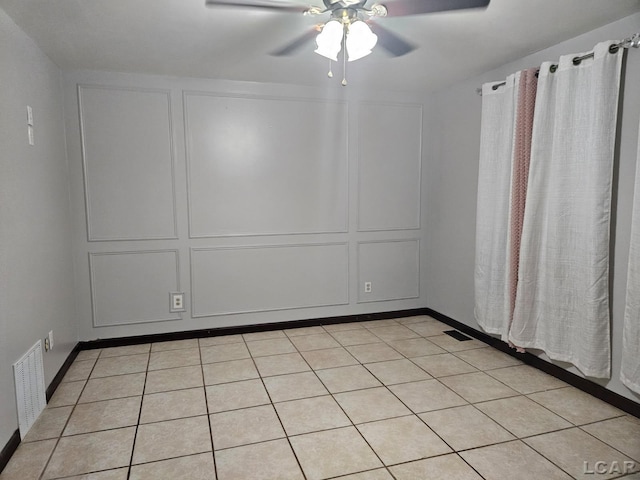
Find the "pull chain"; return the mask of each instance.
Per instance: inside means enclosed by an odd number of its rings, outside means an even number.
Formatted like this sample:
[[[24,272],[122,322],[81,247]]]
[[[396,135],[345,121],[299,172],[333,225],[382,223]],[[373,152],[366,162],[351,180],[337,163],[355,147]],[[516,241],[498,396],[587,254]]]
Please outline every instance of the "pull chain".
[[[329,70],[327,74],[327,75],[329,78],[333,78],[332,65],[332,61],[333,60],[329,59]]]
[[[346,45],[346,34],[347,26],[345,25],[343,29],[343,76],[342,83],[341,81],[342,86],[347,86],[346,73],[347,58]]]

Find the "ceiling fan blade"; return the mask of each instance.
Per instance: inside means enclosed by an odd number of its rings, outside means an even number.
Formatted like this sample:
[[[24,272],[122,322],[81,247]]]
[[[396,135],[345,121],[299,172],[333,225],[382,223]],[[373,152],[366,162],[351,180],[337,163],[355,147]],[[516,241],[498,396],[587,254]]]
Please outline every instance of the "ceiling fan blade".
[[[293,54],[297,50],[301,48],[309,43],[315,39],[319,33],[317,28],[313,28],[302,35],[298,37],[283,47],[271,53],[272,56],[287,56]]]
[[[387,16],[397,16],[418,15],[432,13],[464,9],[483,8],[489,6],[490,0],[395,0],[383,5],[387,8]]]
[[[284,12],[303,13],[309,8],[300,5],[290,4],[275,0],[255,0],[251,1],[237,0],[206,0],[204,4],[208,7],[223,6],[243,8],[249,8],[269,10]]]
[[[398,57],[407,54],[416,49],[416,46],[411,44],[394,33],[376,23],[371,23],[370,25],[371,29],[378,37],[377,45],[389,52],[392,55]]]

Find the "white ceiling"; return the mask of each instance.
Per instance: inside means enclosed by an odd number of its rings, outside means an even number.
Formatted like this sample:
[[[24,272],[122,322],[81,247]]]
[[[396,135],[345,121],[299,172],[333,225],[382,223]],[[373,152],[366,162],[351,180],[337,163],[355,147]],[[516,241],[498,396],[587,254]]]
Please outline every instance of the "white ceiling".
[[[339,78],[327,79],[328,60],[313,53],[313,43],[290,57],[272,57],[269,53],[288,43],[318,22],[317,18],[288,13],[222,7],[206,8],[203,0],[0,0],[0,6],[40,47],[62,69],[90,69],[237,80],[326,86],[330,82],[339,83]],[[376,19],[381,24],[419,47],[404,57],[392,58],[378,47],[372,55],[348,65],[349,83],[406,91],[429,91],[480,73],[639,11],[640,0],[493,0],[486,10],[443,13],[418,16]],[[620,32],[621,39],[635,32]],[[338,78],[342,67],[333,67]]]

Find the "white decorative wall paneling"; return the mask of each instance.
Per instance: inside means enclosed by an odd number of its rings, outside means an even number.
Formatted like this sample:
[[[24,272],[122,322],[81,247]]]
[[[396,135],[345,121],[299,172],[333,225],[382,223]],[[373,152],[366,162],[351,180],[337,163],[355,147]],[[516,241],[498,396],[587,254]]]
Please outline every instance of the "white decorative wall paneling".
[[[358,303],[418,298],[420,294],[419,266],[420,262],[420,243],[418,239],[405,239],[401,240],[375,241],[362,241],[357,243],[358,282]],[[364,282],[372,282],[372,290],[369,294],[364,292]]]
[[[191,238],[230,236],[323,233],[345,233],[348,228],[348,171],[347,132],[348,110],[345,102],[277,97],[231,96],[186,91],[183,95],[185,114],[185,140],[187,149],[189,230]]]
[[[192,317],[196,317],[348,304],[349,300],[348,282],[349,276],[348,243],[325,243],[320,244],[262,245],[256,246],[234,247],[191,248]]]
[[[89,241],[171,239],[177,238],[177,227],[175,197],[174,155],[170,91],[151,89],[131,89],[86,85],[78,85],[78,91],[86,208],[87,236]]]
[[[170,313],[169,292],[180,291],[179,255],[178,250],[159,250],[95,253],[89,253],[89,260],[93,322],[94,327],[100,327],[174,320],[183,318],[177,313]]]
[[[386,103],[361,103],[358,108],[358,231],[369,231],[420,229],[421,207],[422,119],[422,105]]]

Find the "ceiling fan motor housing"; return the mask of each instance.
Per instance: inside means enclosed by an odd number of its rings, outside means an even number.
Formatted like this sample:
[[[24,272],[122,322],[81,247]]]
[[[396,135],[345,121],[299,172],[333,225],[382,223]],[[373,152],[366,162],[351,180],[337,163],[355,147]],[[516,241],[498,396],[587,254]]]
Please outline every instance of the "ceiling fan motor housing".
[[[325,12],[330,10],[332,18],[340,20],[346,23],[346,21],[353,21],[358,18],[358,13],[362,12],[368,16],[383,17],[387,15],[387,9],[384,5],[378,4],[372,5],[370,9],[364,8],[368,0],[322,0],[326,8]],[[315,11],[312,13],[324,13],[320,11]]]
[[[327,10],[346,9],[362,9],[368,0],[322,0]]]

